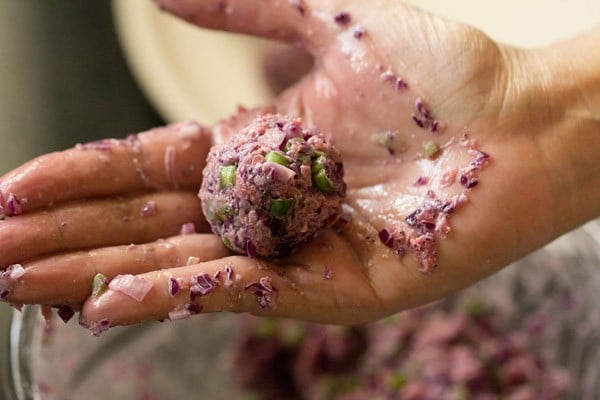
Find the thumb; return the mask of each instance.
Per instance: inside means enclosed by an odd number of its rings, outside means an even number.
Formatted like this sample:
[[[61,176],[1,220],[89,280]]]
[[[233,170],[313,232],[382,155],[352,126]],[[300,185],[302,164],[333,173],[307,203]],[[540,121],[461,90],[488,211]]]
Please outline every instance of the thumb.
[[[350,24],[349,14],[338,8],[337,1],[329,2],[321,2],[310,0],[153,0],[160,8],[177,16],[193,24],[206,28],[253,35],[270,39],[274,39],[296,44],[300,44],[312,52],[331,41],[340,26]]]

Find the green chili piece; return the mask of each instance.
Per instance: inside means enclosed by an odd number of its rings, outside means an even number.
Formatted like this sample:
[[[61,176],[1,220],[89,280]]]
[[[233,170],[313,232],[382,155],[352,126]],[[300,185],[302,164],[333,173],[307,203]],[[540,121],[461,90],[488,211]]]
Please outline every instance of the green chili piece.
[[[326,161],[326,157],[323,155],[318,155],[316,159],[312,162],[311,169],[312,174],[314,175],[318,173],[324,169],[324,166]]]
[[[266,154],[265,158],[267,162],[270,162],[279,164],[287,167],[290,163],[290,160],[285,157],[284,155],[279,152],[275,151],[271,151]]]
[[[236,214],[235,210],[230,206],[226,205],[221,207],[216,210],[215,215],[220,221],[224,222],[231,216],[237,215]]]
[[[236,165],[225,165],[219,167],[219,182],[221,188],[227,188],[231,187],[235,185],[235,181]]]
[[[321,169],[320,171],[312,175],[312,179],[313,183],[319,191],[327,193],[334,191],[335,189],[331,181],[327,175],[326,169]]]
[[[236,251],[233,247],[231,243],[228,238],[227,238],[223,236],[222,239],[223,244],[230,250],[232,251]]]
[[[436,142],[432,141],[427,141],[422,143],[422,156],[426,158],[433,158],[437,155],[440,150],[439,146]]]
[[[277,217],[282,217],[288,215],[292,210],[295,203],[295,199],[291,198],[287,198],[283,199],[271,199],[269,203],[269,212],[272,216]]]
[[[92,295],[94,296],[98,296],[100,295],[107,290],[108,286],[107,284],[108,280],[108,278],[104,275],[100,273],[98,273],[94,276],[92,286]]]
[[[327,174],[325,167],[326,157],[323,152],[316,152],[316,157],[313,161],[311,165],[312,180],[317,189],[323,192],[328,193],[334,191],[333,185]]]

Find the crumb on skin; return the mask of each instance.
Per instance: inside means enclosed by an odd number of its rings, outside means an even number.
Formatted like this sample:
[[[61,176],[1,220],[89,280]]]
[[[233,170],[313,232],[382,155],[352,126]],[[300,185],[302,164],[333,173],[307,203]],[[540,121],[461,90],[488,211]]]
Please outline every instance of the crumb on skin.
[[[352,19],[350,13],[343,11],[339,11],[334,17],[334,19],[335,23],[341,26],[346,26],[350,24]]]
[[[490,163],[490,154],[469,146],[470,163],[462,169],[450,168],[442,172],[438,183],[441,188],[446,187],[456,182],[462,186],[462,191],[444,200],[438,198],[435,192],[429,188],[424,192],[422,203],[408,214],[403,221],[407,229],[391,226],[379,230],[379,240],[385,246],[395,251],[400,258],[404,255],[404,249],[410,249],[419,265],[419,272],[431,272],[438,266],[436,234],[439,239],[446,239],[451,232],[450,215],[460,206],[468,202],[468,194],[479,182],[479,172]],[[418,176],[411,186],[424,187],[431,183],[427,176]]]

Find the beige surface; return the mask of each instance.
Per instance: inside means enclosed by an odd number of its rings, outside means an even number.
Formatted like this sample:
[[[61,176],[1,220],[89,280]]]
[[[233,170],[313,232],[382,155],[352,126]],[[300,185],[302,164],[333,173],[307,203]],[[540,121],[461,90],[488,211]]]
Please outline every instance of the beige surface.
[[[260,57],[266,46],[265,42],[234,35],[204,31],[181,22],[156,10],[151,1],[113,0],[115,19],[125,52],[132,68],[146,94],[164,117],[169,120],[180,120],[195,118],[202,122],[210,123],[233,112],[237,104],[255,106],[264,103],[269,97],[261,73]],[[457,0],[410,0],[409,2],[447,17],[466,22],[481,28],[497,40],[529,47],[540,46],[574,35],[600,23],[600,0],[515,0],[493,1]]]
[[[596,0],[494,0],[490,1],[464,0],[404,0],[410,3],[451,19],[464,22],[482,29],[489,35],[499,41],[525,47],[538,47],[547,45],[553,42],[567,38],[600,24],[600,1]]]
[[[248,107],[261,105],[269,100],[270,95],[262,76],[262,54],[274,45],[265,41],[243,36],[204,30],[191,26],[157,10],[151,1],[114,0],[113,7],[117,29],[130,65],[146,94],[164,117],[169,120],[185,120],[193,118],[205,123],[211,123],[232,113],[239,104]]]

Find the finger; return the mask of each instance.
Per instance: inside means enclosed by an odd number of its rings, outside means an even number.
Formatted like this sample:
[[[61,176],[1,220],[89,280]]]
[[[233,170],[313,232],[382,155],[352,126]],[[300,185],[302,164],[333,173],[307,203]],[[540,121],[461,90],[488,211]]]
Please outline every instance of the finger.
[[[96,196],[104,196],[151,189],[186,189],[197,190],[200,185],[206,156],[212,143],[211,131],[195,123],[191,122],[166,126],[135,135],[130,135],[126,140],[117,140],[109,139],[77,146],[73,149],[43,155],[4,175],[0,180],[0,214],[13,215],[64,201]]]
[[[8,218],[0,222],[0,266],[22,262],[43,255],[73,250],[87,249],[115,245],[134,243],[143,243],[174,235],[180,232],[183,224],[190,222],[195,224],[197,231],[204,232],[209,230],[202,215],[200,202],[195,194],[190,192],[162,192],[132,197],[71,203],[48,210]]]
[[[207,28],[247,34],[291,42],[301,41],[308,49],[316,49],[332,37],[331,33],[345,23],[336,22],[336,15],[344,11],[338,8],[338,2],[322,2],[310,0],[154,0],[159,7],[191,23]]]
[[[141,302],[118,290],[109,290],[99,296],[88,299],[82,310],[82,322],[93,330],[102,326],[124,325],[169,318],[176,319],[200,312],[215,312],[219,311],[246,312],[258,315],[282,316],[331,323],[358,323],[381,315],[382,310],[362,272],[356,268],[356,259],[347,244],[333,233],[321,237],[294,256],[294,262],[281,265],[254,258],[235,256],[178,268],[152,272],[136,276],[152,286]],[[207,294],[193,288],[198,282],[200,276]],[[179,290],[173,295],[172,280],[177,282]]]
[[[58,255],[29,262],[22,264],[25,271],[17,280],[5,282],[5,288],[8,292],[4,300],[14,303],[25,304],[68,305],[76,309],[80,307],[92,291],[93,281],[96,274],[100,273],[110,280],[119,274],[137,274],[185,265],[189,262],[196,263],[221,258],[230,254],[217,236],[209,234],[187,234],[138,245],[124,245]]]

